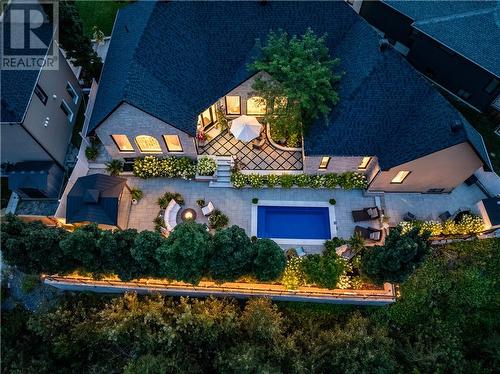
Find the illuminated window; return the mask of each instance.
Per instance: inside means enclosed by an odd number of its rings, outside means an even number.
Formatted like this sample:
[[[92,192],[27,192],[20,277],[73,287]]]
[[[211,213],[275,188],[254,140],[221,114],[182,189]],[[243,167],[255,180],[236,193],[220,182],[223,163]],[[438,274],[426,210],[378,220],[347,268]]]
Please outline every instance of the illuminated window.
[[[226,113],[229,115],[240,115],[241,113],[241,101],[240,96],[227,96],[225,97],[226,105]]]
[[[180,140],[179,136],[177,135],[163,135],[164,140],[166,145],[169,152],[182,152],[183,150]]]
[[[320,171],[321,170],[327,169],[330,159],[330,157],[325,157],[327,156],[323,157],[322,158],[319,167]]]
[[[247,100],[247,114],[250,115],[265,115],[266,113],[266,103],[264,99],[260,97],[256,96],[252,97]]]
[[[155,138],[151,136],[144,135],[140,135],[135,138],[136,143],[139,148],[141,152],[148,153],[161,153],[161,150],[160,145],[156,138]]]
[[[111,136],[120,152],[133,152],[134,150],[131,143],[126,135],[111,135]]]
[[[366,169],[371,160],[371,157],[363,157],[362,161],[361,162],[358,167],[358,169],[362,169],[360,170]]]
[[[391,181],[392,184],[401,184],[407,178],[410,173],[410,171],[399,171],[396,175]]]

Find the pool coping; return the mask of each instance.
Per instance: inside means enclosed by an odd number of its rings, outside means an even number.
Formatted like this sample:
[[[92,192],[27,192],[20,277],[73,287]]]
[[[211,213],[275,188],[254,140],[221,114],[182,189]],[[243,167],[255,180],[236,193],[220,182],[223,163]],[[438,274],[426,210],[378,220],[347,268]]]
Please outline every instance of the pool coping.
[[[337,236],[337,229],[334,206],[328,202],[318,201],[292,201],[270,200],[259,200],[257,204],[252,204],[251,215],[251,236],[257,236],[257,224],[258,206],[272,206],[295,207],[327,207],[329,212],[330,232],[332,238]],[[299,239],[277,238],[268,238],[281,245],[323,245],[327,239]]]

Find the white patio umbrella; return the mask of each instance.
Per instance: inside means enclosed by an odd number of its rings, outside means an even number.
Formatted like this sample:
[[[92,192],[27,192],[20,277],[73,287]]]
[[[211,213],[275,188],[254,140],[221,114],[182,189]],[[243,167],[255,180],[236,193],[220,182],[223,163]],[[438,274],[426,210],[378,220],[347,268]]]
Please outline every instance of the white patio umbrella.
[[[256,118],[252,116],[242,115],[232,121],[230,131],[235,137],[237,139],[244,142],[249,142],[254,139],[258,137],[262,129],[262,124],[260,124]]]

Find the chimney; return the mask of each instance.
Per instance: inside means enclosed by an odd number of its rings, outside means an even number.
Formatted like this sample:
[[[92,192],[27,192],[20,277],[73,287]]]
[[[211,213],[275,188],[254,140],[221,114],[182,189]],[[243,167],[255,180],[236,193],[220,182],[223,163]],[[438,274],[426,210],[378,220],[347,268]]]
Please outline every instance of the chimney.
[[[384,52],[386,50],[391,47],[391,45],[388,40],[389,39],[384,38],[379,40],[379,50],[380,52]]]

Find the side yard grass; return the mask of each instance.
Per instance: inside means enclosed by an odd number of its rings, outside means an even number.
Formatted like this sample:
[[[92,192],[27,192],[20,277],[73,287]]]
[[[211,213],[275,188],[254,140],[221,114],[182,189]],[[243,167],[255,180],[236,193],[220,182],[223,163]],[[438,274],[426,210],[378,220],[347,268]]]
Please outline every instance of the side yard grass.
[[[111,34],[115,18],[117,11],[128,3],[128,1],[102,0],[98,1],[78,0],[75,3],[83,22],[84,29],[84,33],[91,38],[93,37],[92,33],[93,26],[97,26],[106,36],[110,36]]]

